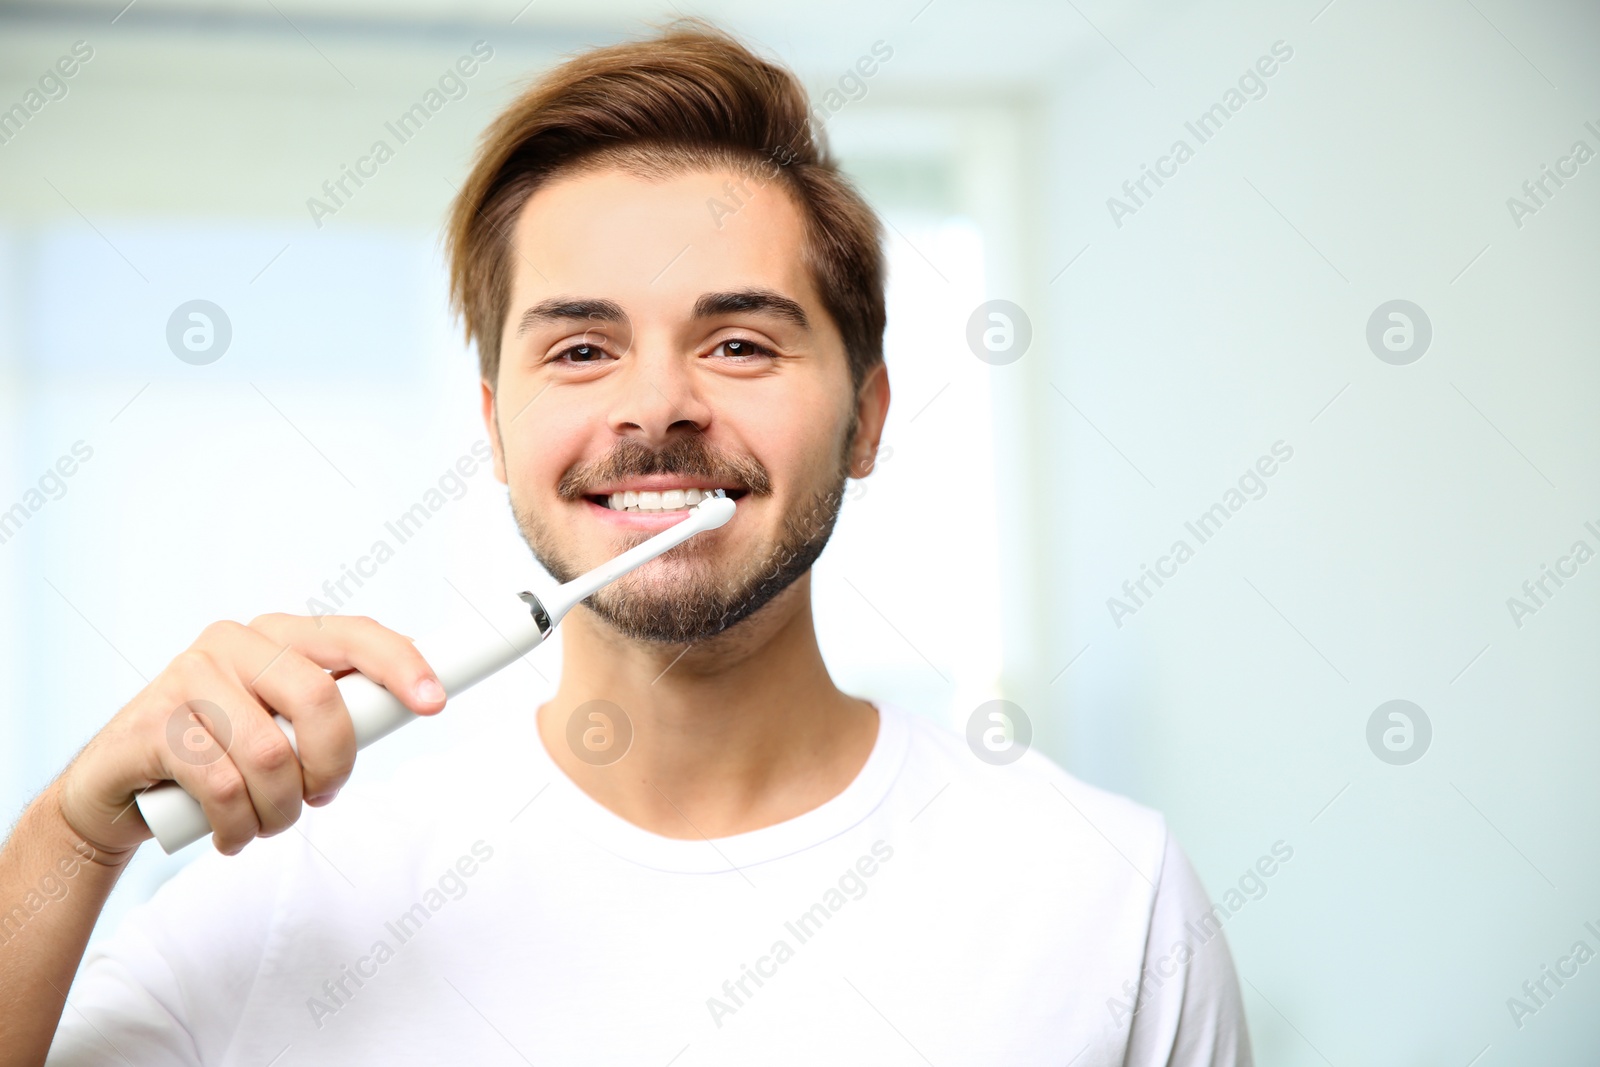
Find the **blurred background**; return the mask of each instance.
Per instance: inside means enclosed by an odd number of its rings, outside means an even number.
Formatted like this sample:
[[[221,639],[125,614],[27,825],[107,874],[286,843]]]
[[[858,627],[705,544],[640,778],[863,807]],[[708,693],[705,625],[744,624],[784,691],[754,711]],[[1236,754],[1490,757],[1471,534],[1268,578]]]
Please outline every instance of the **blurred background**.
[[[213,620],[329,606],[416,634],[466,625],[541,580],[489,470],[454,478],[450,469],[482,439],[474,359],[446,312],[438,227],[482,127],[527,81],[571,51],[639,34],[679,13],[709,16],[802,74],[837,155],[889,225],[891,415],[877,472],[855,486],[815,578],[820,637],[840,684],[962,728],[983,701],[1009,699],[1031,723],[1033,743],[1074,774],[1163,811],[1217,900],[1280,841],[1293,857],[1225,921],[1261,1064],[1591,1064],[1600,1045],[1600,964],[1532,1002],[1522,988],[1582,941],[1600,951],[1600,715],[1600,360],[1600,8],[1581,2],[1306,0],[1133,5],[1035,0],[664,4],[616,0],[245,0],[0,4],[0,805],[11,819],[105,721]],[[558,642],[360,760],[357,782],[441,745],[470,744],[489,707],[533,708],[553,686]],[[165,858],[151,845],[118,887],[99,934],[200,850]],[[403,143],[391,125],[475,47],[490,53]],[[381,139],[394,155],[337,203],[325,191]],[[333,600],[329,590],[382,539],[395,555]],[[422,500],[444,501],[402,546],[384,525]]]

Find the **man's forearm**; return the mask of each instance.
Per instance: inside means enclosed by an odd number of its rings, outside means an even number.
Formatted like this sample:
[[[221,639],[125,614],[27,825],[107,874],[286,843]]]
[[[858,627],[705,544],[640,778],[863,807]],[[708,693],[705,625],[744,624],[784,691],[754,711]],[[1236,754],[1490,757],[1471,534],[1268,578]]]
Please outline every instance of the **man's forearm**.
[[[66,995],[103,905],[135,849],[109,856],[81,839],[62,817],[53,785],[28,806],[0,853],[0,1006],[0,1067],[43,1064],[62,1013]]]

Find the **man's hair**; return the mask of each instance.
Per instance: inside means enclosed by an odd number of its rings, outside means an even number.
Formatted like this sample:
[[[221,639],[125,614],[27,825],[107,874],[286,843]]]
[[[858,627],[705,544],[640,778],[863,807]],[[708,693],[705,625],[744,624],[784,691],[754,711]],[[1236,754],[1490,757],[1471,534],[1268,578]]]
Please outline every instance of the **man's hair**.
[[[510,238],[518,213],[539,187],[558,175],[617,166],[646,179],[720,166],[788,191],[805,219],[805,260],[824,305],[842,336],[854,385],[882,360],[885,273],[879,219],[837,166],[812,122],[805,90],[793,73],[756,55],[732,37],[700,20],[675,21],[655,37],[586,51],[550,71],[521,94],[485,131],[474,164],[452,207],[447,234],[452,305],[478,349],[481,375],[494,388],[499,367],[501,331],[507,318],[515,254]]]

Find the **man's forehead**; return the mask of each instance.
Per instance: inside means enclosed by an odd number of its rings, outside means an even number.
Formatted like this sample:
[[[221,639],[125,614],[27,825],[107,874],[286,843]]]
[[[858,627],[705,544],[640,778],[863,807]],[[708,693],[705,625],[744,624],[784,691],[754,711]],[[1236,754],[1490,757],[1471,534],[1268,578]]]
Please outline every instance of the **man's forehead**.
[[[804,226],[799,208],[776,183],[762,183],[729,171],[687,171],[657,180],[644,180],[617,169],[561,177],[536,191],[519,214],[514,234],[513,289],[519,305],[569,292],[651,303],[666,300],[687,310],[705,293],[768,290],[805,304],[817,299],[803,256]]]

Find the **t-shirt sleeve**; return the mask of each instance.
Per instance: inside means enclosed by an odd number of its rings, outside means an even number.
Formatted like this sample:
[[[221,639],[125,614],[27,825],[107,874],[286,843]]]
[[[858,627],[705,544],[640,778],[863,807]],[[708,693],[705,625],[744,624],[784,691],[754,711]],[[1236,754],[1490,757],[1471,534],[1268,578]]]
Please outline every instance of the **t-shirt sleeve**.
[[[78,971],[46,1062],[48,1067],[125,1066],[129,1064],[192,1067],[221,1060],[232,1037],[241,1007],[256,976],[271,927],[284,868],[297,852],[291,832],[254,843],[235,858],[210,851],[174,875],[146,902],[130,910],[113,934],[90,947]]]
[[[1254,1067],[1238,979],[1221,925],[1220,910],[1213,905],[1186,855],[1168,830],[1140,977],[1125,1067]]]

